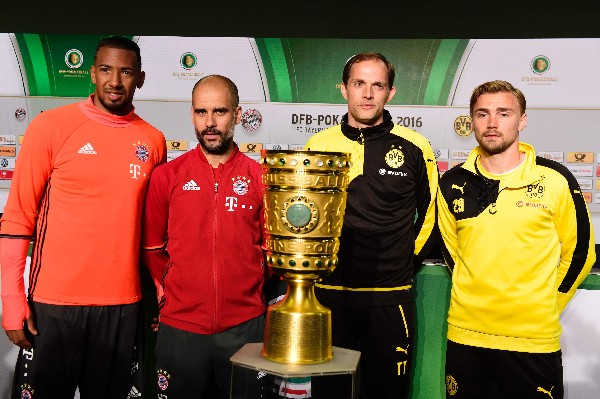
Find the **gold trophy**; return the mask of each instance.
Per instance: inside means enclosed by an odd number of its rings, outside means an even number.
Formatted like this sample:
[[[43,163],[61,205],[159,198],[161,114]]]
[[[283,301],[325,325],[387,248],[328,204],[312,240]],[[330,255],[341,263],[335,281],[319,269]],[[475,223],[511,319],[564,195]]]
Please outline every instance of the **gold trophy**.
[[[331,152],[269,150],[262,153],[265,213],[266,237],[264,246],[267,262],[272,271],[287,281],[287,291],[283,300],[267,308],[263,348],[261,354],[266,359],[282,363],[303,364],[313,364],[325,362],[333,357],[331,338],[331,311],[317,301],[314,292],[314,283],[333,271],[338,262],[337,255],[346,202],[346,191],[349,181],[350,155],[346,153]]]

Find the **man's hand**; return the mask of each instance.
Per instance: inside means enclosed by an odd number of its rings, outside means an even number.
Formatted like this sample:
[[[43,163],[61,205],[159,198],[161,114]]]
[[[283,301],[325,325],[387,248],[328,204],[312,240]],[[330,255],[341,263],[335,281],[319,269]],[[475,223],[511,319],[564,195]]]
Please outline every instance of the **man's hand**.
[[[6,333],[10,341],[16,345],[23,349],[32,349],[32,344],[27,338],[24,330],[22,329],[20,330],[7,330]],[[33,335],[38,335],[38,332],[35,326],[32,315],[29,314],[26,321],[28,331]]]

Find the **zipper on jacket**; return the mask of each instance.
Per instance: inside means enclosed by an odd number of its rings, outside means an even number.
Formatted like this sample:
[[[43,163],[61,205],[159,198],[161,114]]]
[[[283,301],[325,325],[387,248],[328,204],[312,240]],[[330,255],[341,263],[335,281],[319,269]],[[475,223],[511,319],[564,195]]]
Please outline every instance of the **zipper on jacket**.
[[[364,139],[365,141],[362,129],[359,129],[359,133],[360,132],[358,139],[357,137],[357,142],[361,145],[365,144],[364,143]]]
[[[219,302],[217,294],[219,290],[218,285],[219,280],[217,266],[217,245],[218,239],[217,235],[218,223],[219,217],[218,219],[219,208],[218,210],[219,199],[218,188],[220,179],[223,173],[224,165],[220,163],[217,168],[213,168],[214,188],[215,195],[214,196],[214,208],[213,231],[213,241],[212,245],[213,247],[212,251],[213,255],[212,264],[212,269],[214,293],[215,297],[213,298],[214,304],[212,317],[213,327],[214,329],[218,329],[219,324],[217,315],[219,310],[217,309]]]

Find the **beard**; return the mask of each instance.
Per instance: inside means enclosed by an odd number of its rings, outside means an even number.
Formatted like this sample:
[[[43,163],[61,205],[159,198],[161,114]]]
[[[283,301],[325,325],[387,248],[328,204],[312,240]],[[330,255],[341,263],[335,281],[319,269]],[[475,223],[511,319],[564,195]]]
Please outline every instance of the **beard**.
[[[485,137],[489,131],[486,131],[481,138],[476,138],[479,145],[487,154],[492,155],[496,155],[504,152],[508,148],[516,141],[516,137],[507,140],[505,136],[503,135],[497,137],[495,142],[485,141]]]
[[[202,147],[206,153],[214,155],[221,155],[226,153],[229,149],[233,140],[235,125],[231,125],[233,126],[225,133],[215,128],[207,128],[199,132],[196,128],[195,130],[197,139]],[[220,140],[214,141],[209,141],[205,140],[204,136],[208,133],[218,135],[220,136]]]

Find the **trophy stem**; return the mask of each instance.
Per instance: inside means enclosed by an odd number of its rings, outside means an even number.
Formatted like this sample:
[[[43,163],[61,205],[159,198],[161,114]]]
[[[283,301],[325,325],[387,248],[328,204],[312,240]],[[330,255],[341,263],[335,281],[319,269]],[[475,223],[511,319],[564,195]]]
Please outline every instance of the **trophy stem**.
[[[262,356],[267,359],[279,362],[298,364],[316,364],[329,360],[333,357],[331,339],[331,310],[319,303],[314,293],[314,279],[284,278],[288,287],[284,299],[278,303],[268,307],[266,317],[266,324]]]

